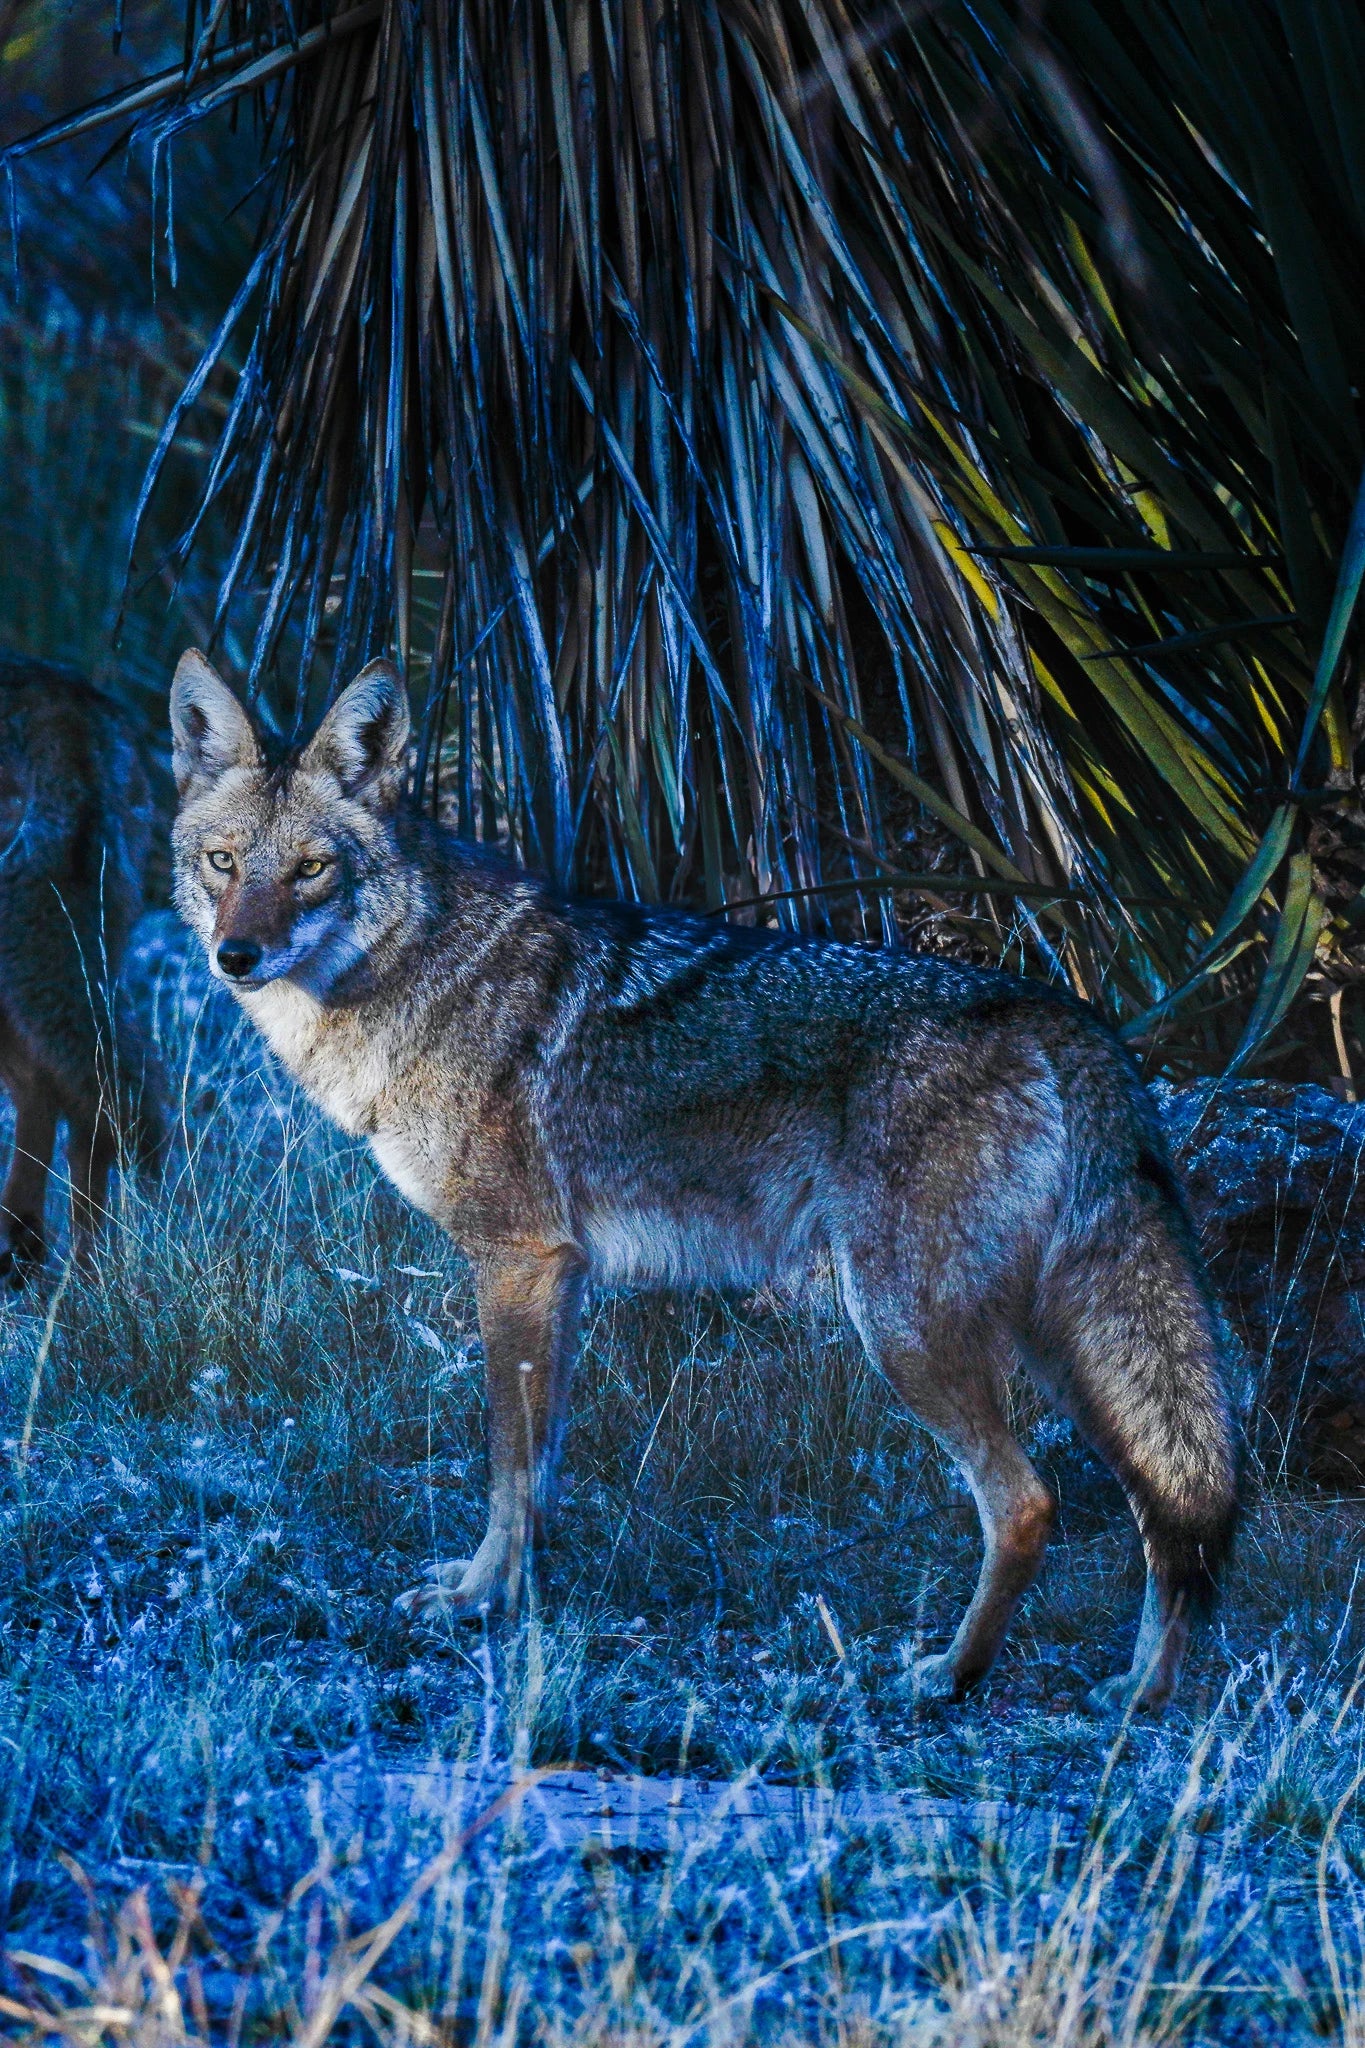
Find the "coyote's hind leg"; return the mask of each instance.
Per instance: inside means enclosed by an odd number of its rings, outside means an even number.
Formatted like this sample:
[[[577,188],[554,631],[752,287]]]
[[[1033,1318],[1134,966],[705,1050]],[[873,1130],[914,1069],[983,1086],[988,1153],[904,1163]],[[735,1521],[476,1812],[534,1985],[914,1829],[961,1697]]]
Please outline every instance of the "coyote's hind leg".
[[[982,1525],[985,1552],[975,1593],[947,1651],[918,1660],[909,1674],[915,1690],[925,1697],[958,1697],[983,1678],[993,1664],[1014,1611],[1041,1566],[1054,1515],[1054,1503],[1006,1422],[1003,1386],[1014,1348],[1007,1332],[979,1315],[945,1313],[924,1319],[913,1340],[873,1326],[852,1299],[849,1305],[871,1357],[912,1413],[955,1459],[971,1487]]]
[[[1143,1603],[1131,1667],[1092,1687],[1084,1703],[1092,1714],[1123,1713],[1129,1710],[1160,1711],[1171,1695],[1190,1639],[1189,1616],[1183,1601],[1169,1602],[1163,1592],[1160,1568],[1149,1563]]]
[[[473,1615],[494,1605],[515,1608],[520,1594],[524,1548],[531,1532],[541,1533],[553,1512],[584,1282],[583,1262],[574,1247],[520,1248],[479,1269],[477,1303],[485,1357],[490,1485],[488,1530],[473,1559],[438,1564],[425,1584],[400,1594],[397,1604],[407,1615]]]

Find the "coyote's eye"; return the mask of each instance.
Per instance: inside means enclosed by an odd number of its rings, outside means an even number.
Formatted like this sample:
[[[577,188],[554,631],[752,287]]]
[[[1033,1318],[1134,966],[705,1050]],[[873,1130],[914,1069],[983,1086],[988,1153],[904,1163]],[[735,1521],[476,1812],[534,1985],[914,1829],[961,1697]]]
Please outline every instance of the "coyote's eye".
[[[317,857],[308,857],[300,862],[297,871],[298,878],[308,880],[315,879],[322,874],[329,863],[325,859]]]
[[[210,867],[217,872],[227,874],[232,872],[234,865],[234,859],[231,853],[223,849],[213,849],[207,851],[205,857]]]

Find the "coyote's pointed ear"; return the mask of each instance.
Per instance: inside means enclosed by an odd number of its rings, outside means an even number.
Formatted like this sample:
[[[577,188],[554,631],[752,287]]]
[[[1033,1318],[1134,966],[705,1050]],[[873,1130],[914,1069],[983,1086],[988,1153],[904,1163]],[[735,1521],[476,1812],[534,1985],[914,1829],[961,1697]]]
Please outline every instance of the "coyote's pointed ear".
[[[363,668],[334,703],[299,759],[301,771],[332,774],[347,796],[360,799],[375,810],[392,809],[403,792],[410,725],[410,713],[405,688],[396,666],[388,660],[376,659]]]
[[[195,781],[211,783],[233,766],[261,766],[262,757],[249,720],[241,704],[202,653],[192,648],[182,655],[176,669],[170,696],[170,714],[173,737],[173,772],[181,797]]]

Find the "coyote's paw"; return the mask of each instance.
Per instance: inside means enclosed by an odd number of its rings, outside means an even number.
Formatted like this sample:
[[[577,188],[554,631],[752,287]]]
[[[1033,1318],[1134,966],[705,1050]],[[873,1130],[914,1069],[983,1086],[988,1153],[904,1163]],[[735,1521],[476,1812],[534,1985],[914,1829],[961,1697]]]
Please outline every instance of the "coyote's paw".
[[[498,1604],[490,1587],[470,1583],[471,1560],[456,1559],[427,1567],[423,1583],[399,1593],[394,1602],[395,1608],[409,1620],[432,1620],[443,1618],[477,1620]]]
[[[1098,1684],[1085,1696],[1084,1707],[1092,1716],[1117,1717],[1129,1712],[1159,1716],[1164,1711],[1170,1695],[1169,1688],[1142,1685],[1140,1679],[1128,1670]]]
[[[928,1700],[952,1700],[960,1697],[963,1689],[959,1683],[954,1665],[945,1652],[916,1659],[908,1666],[905,1676],[905,1688],[914,1698]]]

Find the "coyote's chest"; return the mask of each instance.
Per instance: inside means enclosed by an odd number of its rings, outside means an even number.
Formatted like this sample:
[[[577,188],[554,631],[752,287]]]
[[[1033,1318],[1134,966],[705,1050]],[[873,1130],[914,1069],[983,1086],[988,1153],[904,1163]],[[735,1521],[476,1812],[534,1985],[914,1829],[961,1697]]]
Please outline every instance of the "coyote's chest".
[[[244,1005],[276,1054],[313,1102],[349,1135],[368,1139],[377,1164],[394,1186],[419,1209],[448,1226],[461,1188],[451,1153],[459,1154],[462,1132],[447,1100],[437,1115],[435,1102],[413,1087],[401,1037],[385,1029],[383,1019],[330,1011],[305,991],[283,979],[248,994]]]
[[[314,1102],[347,1133],[354,1136],[372,1136],[378,1126],[379,1108],[391,1081],[392,1061],[383,1034],[364,1034],[347,1018],[339,1018],[298,985],[282,978],[239,998],[273,1051]]]

